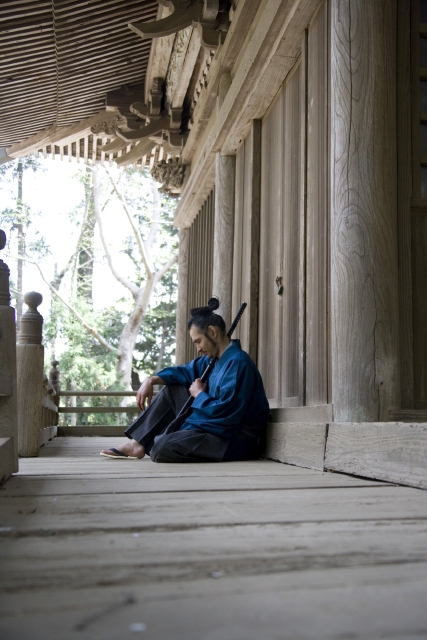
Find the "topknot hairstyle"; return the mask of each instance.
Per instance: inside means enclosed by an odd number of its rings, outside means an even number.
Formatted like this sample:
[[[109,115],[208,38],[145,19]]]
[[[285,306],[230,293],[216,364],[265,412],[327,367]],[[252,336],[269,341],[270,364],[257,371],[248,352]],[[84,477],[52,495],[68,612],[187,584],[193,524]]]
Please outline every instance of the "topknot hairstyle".
[[[209,326],[214,326],[219,328],[222,332],[226,331],[225,323],[222,317],[214,312],[219,306],[219,301],[217,297],[213,297],[208,301],[207,306],[191,309],[191,315],[187,324],[188,330],[193,326],[197,328],[202,333],[206,335]]]

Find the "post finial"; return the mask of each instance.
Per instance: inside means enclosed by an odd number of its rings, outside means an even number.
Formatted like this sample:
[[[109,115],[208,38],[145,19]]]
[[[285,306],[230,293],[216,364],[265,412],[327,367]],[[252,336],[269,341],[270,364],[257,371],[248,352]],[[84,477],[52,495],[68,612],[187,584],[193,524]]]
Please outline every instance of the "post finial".
[[[37,308],[43,300],[43,297],[40,293],[32,291],[25,294],[24,297],[24,301],[29,307],[21,319],[21,327],[19,335],[19,344],[41,344],[42,340],[42,331],[43,319],[42,315],[38,312]]]
[[[7,264],[2,260],[0,258],[0,306],[9,306],[10,304],[9,279],[10,271]],[[6,235],[4,231],[0,229],[0,250],[4,249],[6,245]]]

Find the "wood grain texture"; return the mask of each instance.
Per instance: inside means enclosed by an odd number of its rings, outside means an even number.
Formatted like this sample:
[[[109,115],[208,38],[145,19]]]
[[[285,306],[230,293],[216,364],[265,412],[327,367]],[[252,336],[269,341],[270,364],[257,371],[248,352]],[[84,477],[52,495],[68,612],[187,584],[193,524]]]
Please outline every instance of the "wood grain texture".
[[[189,246],[190,230],[187,228],[181,228],[179,232],[179,246],[178,269],[178,296],[176,314],[176,342],[175,361],[176,365],[185,364],[185,358],[188,312],[188,276]]]
[[[19,456],[24,457],[38,456],[39,452],[40,432],[42,425],[42,404],[44,353],[43,345],[25,344],[18,344],[17,348],[18,414],[18,428]]]
[[[319,470],[323,470],[324,455],[327,431],[327,425],[324,423],[274,423],[267,426],[267,435],[266,458],[271,459],[301,467],[305,467]]]
[[[11,437],[0,437],[0,485],[4,483],[13,473],[17,471],[17,466],[14,459],[14,439]]]
[[[45,445],[48,441],[57,436],[57,429],[59,429],[55,426],[49,426],[42,428],[40,431],[39,443],[39,447],[41,447]]]
[[[399,0],[397,6],[397,162],[398,191],[397,189],[399,284],[399,331],[400,351],[401,405],[402,409],[413,409],[414,395],[412,303],[411,242],[411,213],[410,204],[412,192],[411,99],[411,87],[410,16],[411,10],[410,3],[405,0]],[[415,96],[412,95],[412,101],[415,102]]]
[[[329,345],[329,176],[328,159],[329,155],[328,124],[329,111],[328,106],[329,59],[328,26],[328,5],[325,1],[308,28],[307,59],[307,170],[306,187],[307,191],[306,232],[306,343],[305,366],[305,403],[309,405],[326,404],[328,400]]]
[[[333,421],[333,405],[308,406],[293,406],[283,407],[275,409],[271,409],[270,413],[273,423],[328,423]]]
[[[302,66],[298,63],[284,85],[275,102],[262,124],[261,161],[260,253],[259,315],[258,326],[258,363],[268,398],[279,404],[283,398],[301,396],[302,352],[300,348],[300,290],[301,262],[299,240],[300,223],[303,217],[303,179],[302,170],[303,108],[301,102]],[[278,294],[275,287],[277,278],[281,278],[282,293]]]
[[[205,135],[198,134],[196,149],[192,153],[192,173],[181,194],[181,199],[176,212],[176,222],[178,226],[186,219],[193,220],[202,201],[198,195],[198,190],[203,183],[207,172],[205,165],[211,161],[214,152],[219,151],[225,154],[235,154],[249,133],[252,120],[262,118],[300,55],[304,31],[321,2],[320,0],[299,0],[284,2],[280,0],[264,0],[259,5],[258,13],[241,48],[241,55],[235,60],[238,64],[233,71],[233,84],[216,119],[212,118],[200,129]],[[210,99],[215,100],[216,90]]]
[[[218,153],[216,158],[215,216],[213,270],[212,283],[213,295],[218,296],[220,303],[218,313],[223,317],[227,327],[231,324],[232,306],[233,253],[234,239],[235,178],[235,167],[236,161],[235,156],[222,156]]]
[[[196,354],[194,346],[189,336],[187,328],[187,321],[190,316],[191,308],[204,306],[212,295],[213,246],[214,240],[215,212],[215,191],[211,191],[189,230],[188,243],[188,254],[187,275],[179,285],[179,298],[183,294],[180,311],[182,324],[181,330],[185,345],[184,352],[180,355],[183,363],[193,359]]]
[[[390,423],[331,423],[329,428],[325,454],[325,469],[385,480],[417,487],[427,488],[427,423],[421,424]]]
[[[14,471],[18,471],[18,420],[17,397],[16,352],[16,337],[15,310],[8,306],[0,305],[0,370],[5,377],[8,383],[8,388],[3,390],[10,392],[7,396],[0,397],[0,438],[10,438],[10,443],[6,445],[1,458],[0,477],[8,477],[11,468],[14,473]],[[12,452],[12,459],[5,463],[6,452]]]
[[[414,370],[414,403],[418,404],[427,401],[427,300],[426,290],[427,272],[427,216],[422,214],[412,214],[412,271],[413,277],[412,281],[413,289],[413,328],[414,354],[413,358]]]
[[[261,122],[257,120],[252,123],[251,132],[236,157],[236,193],[234,239],[233,264],[233,296],[232,300],[233,312],[239,308],[241,302],[246,301],[248,306],[236,330],[236,337],[240,338],[244,350],[248,352],[252,359],[256,362],[257,356],[258,326],[259,253],[260,200]]]
[[[340,421],[377,421],[387,419],[387,411],[400,405],[399,338],[397,254],[397,203],[396,138],[389,133],[396,129],[396,0],[378,0],[374,3],[363,0],[333,0],[331,4],[331,150],[331,191],[331,297],[332,319],[332,390],[336,419]]]

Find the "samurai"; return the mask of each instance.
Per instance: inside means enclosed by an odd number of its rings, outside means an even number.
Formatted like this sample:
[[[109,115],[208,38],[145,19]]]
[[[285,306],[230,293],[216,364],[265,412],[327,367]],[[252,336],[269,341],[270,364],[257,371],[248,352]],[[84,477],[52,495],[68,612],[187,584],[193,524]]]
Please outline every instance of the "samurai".
[[[193,309],[187,325],[191,339],[197,350],[198,357],[185,365],[168,367],[145,379],[137,392],[136,401],[142,413],[125,431],[128,440],[117,447],[101,451],[100,455],[113,459],[142,459],[146,454],[155,462],[213,462],[251,460],[261,457],[265,444],[265,433],[269,409],[261,376],[255,364],[247,353],[241,349],[240,340],[232,340],[228,337],[222,316],[214,312],[219,306],[218,298],[211,298],[206,306]],[[213,359],[214,365],[207,382],[202,381],[202,373]],[[193,400],[190,408],[181,416],[177,417],[191,395]],[[160,392],[154,395],[154,385],[164,385]]]

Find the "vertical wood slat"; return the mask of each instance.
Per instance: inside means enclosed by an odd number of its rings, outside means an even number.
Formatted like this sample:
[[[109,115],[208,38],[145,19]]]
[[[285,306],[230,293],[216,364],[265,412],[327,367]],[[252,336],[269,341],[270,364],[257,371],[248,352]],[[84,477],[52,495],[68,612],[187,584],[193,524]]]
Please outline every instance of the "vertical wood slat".
[[[188,284],[189,262],[189,238],[190,230],[187,228],[181,228],[179,232],[179,250],[178,273],[178,289],[179,293],[177,306],[176,323],[176,348],[175,361],[177,365],[181,364],[185,364],[186,358],[187,312],[188,314]]]
[[[286,85],[284,111],[284,173],[283,210],[282,214],[283,218],[283,281],[284,289],[283,293],[282,316],[283,320],[282,337],[283,343],[281,393],[282,398],[299,396],[301,391],[299,385],[300,362],[299,345],[299,278],[300,274],[299,237],[300,222],[303,214],[301,210],[301,193],[303,178],[301,174],[301,138],[304,134],[302,115],[301,95],[300,84],[303,80],[302,65],[298,64]]]
[[[258,367],[262,376],[267,396],[271,401],[280,402],[279,382],[281,374],[281,359],[280,355],[282,347],[280,332],[280,319],[281,297],[274,293],[274,283],[280,267],[281,245],[280,205],[282,183],[280,177],[281,155],[283,133],[281,113],[283,109],[283,89],[279,94],[270,112],[262,123],[261,148],[261,194],[260,217],[260,271],[259,288],[258,355]]]
[[[411,91],[410,12],[411,8],[409,3],[405,0],[399,0],[397,7],[397,150],[398,191],[397,195],[398,209],[399,297],[399,331],[401,374],[401,406],[405,409],[412,409],[414,401],[413,340],[412,315],[411,235],[411,219],[410,200],[412,192],[411,123]]]
[[[328,371],[329,367],[328,328],[329,236],[329,200],[328,185],[329,181],[328,160],[328,48],[328,6],[325,2],[315,17],[308,30],[307,55],[307,159],[306,266],[306,339],[305,404],[310,405],[326,404],[328,400]]]
[[[378,0],[374,3],[358,0],[347,2],[331,0],[331,8],[331,258],[332,374],[334,416],[336,421],[355,422],[387,420],[389,411],[400,404],[397,250],[397,203],[396,137],[389,134],[396,128],[396,39],[397,5],[396,0]]]
[[[420,158],[421,154],[420,147],[420,85],[419,42],[419,8],[420,0],[410,0],[411,8],[411,18],[410,22],[411,26],[411,77],[412,111],[412,197],[417,198],[421,198],[421,169]]]
[[[212,191],[205,202],[190,229],[186,230],[188,234],[188,273],[186,291],[186,302],[180,312],[186,317],[185,324],[190,314],[190,309],[195,307],[204,306],[212,295],[213,238],[214,226],[214,191]],[[185,345],[183,351],[184,361],[194,360],[196,353],[187,330],[185,328]],[[184,284],[180,284],[180,291],[184,288]]]
[[[247,302],[248,306],[236,330],[234,337],[240,338],[243,349],[247,351],[253,360],[257,361],[259,265],[259,242],[260,182],[261,142],[261,124],[260,120],[254,120],[249,134],[236,157],[236,188],[233,265],[233,295],[232,299],[233,313],[237,312],[242,302]]]
[[[427,299],[426,292],[427,270],[427,208],[423,211],[413,211],[412,218],[412,258],[413,280],[413,329],[414,351],[414,408],[424,408],[427,401],[427,335],[426,331],[427,323]]]
[[[302,196],[304,187],[304,164],[303,160],[305,120],[302,101],[304,76],[303,67],[299,60],[292,70],[274,104],[262,123],[261,148],[260,267],[259,314],[258,334],[260,341],[258,352],[258,364],[265,383],[268,398],[279,405],[290,397],[301,397],[302,353],[300,347],[300,238],[299,231],[304,215],[304,201]],[[275,277],[282,277],[283,293],[279,296],[275,291]]]

